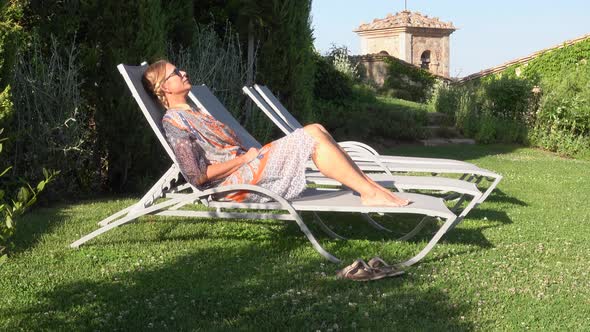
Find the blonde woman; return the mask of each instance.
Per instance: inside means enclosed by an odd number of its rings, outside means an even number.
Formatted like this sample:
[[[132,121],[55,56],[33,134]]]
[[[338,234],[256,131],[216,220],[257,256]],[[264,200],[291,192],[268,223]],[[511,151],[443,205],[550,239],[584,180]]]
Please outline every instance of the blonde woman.
[[[188,105],[187,98],[191,85],[185,72],[178,69],[171,63],[162,60],[149,65],[143,77],[143,83],[146,89],[156,97],[166,110],[162,122],[167,138],[178,160],[181,171],[187,180],[192,184],[199,187],[238,184],[255,184],[270,190],[287,199],[296,198],[305,188],[305,170],[307,161],[311,158],[321,173],[337,181],[359,193],[363,204],[373,206],[404,206],[410,203],[377,184],[366,176],[337,144],[323,126],[316,124],[308,125],[259,149],[253,148],[245,149],[232,129],[197,108]],[[237,192],[224,197],[236,201],[258,202],[267,200],[267,198],[247,192]]]

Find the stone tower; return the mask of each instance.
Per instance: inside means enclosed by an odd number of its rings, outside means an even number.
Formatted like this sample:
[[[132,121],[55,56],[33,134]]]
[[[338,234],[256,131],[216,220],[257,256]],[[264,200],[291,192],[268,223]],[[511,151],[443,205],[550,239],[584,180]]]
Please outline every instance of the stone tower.
[[[361,38],[361,55],[378,53],[387,54],[428,70],[432,73],[449,78],[450,36],[456,29],[451,22],[442,22],[437,17],[431,18],[422,14],[405,10],[393,15],[389,14],[385,19],[375,19],[372,23],[360,25],[358,29],[354,30]]]

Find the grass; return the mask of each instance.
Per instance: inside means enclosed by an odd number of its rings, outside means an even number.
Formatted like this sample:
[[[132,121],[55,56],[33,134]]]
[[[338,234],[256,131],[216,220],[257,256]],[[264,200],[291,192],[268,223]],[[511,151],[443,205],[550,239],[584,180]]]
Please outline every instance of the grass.
[[[391,106],[394,108],[407,109],[415,111],[422,111],[433,112],[435,111],[430,104],[420,103],[391,97],[383,96],[378,96],[377,99],[380,102]]]
[[[409,155],[440,156],[468,160],[504,175],[504,180],[494,194],[451,233],[417,266],[408,269],[406,276],[367,283],[358,283],[335,279],[335,271],[343,266],[329,263],[316,254],[294,223],[272,221],[258,222],[246,220],[222,221],[145,217],[138,222],[107,233],[78,250],[68,249],[69,243],[95,228],[98,220],[132,203],[136,198],[109,198],[37,209],[21,219],[16,251],[7,263],[0,267],[0,330],[283,330],[287,329],[332,331],[345,330],[590,330],[590,248],[587,243],[590,230],[590,211],[587,207],[587,198],[590,194],[590,161],[564,159],[539,150],[498,145],[494,146],[463,146],[428,148],[402,147],[388,152]],[[414,242],[401,243],[367,227],[357,216],[333,214],[326,217],[337,231],[351,237],[349,241],[332,241],[313,229],[326,248],[349,263],[355,258],[379,255],[387,261],[400,260],[418,251],[426,236]],[[395,220],[385,220],[386,226],[395,227]]]

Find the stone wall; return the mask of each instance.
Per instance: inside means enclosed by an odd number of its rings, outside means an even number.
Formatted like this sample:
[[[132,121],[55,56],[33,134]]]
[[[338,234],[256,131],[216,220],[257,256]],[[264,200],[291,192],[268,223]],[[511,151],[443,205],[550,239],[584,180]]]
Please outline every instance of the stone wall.
[[[374,54],[386,51],[389,55],[401,58],[400,54],[400,50],[399,43],[400,43],[399,36],[392,36],[390,37],[370,38],[365,38],[361,41],[365,43],[363,50],[363,54]]]
[[[386,62],[387,58],[394,58],[395,60],[410,66],[415,66],[407,62],[384,54],[370,54],[368,55],[358,56],[352,57],[352,61],[358,63],[363,80],[378,87],[382,87],[383,86],[388,74],[388,66]],[[450,82],[451,80],[446,76],[434,74],[437,79],[444,82]]]
[[[420,66],[422,62],[421,59],[422,54],[426,51],[430,51],[430,64],[429,71],[434,74],[449,77],[449,60],[450,56],[449,51],[449,36],[441,36],[424,34],[422,35],[414,35],[412,39],[412,58],[411,62],[416,66]]]
[[[385,61],[389,56],[383,55],[376,55],[367,55],[355,57],[354,61],[358,61],[359,65],[359,69],[361,72],[361,76],[363,80],[375,85],[379,87],[383,86],[388,73],[388,67]]]

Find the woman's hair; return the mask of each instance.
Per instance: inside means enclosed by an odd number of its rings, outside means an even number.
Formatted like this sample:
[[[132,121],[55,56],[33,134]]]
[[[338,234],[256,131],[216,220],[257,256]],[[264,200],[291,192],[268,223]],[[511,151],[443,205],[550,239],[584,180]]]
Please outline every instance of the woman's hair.
[[[143,75],[142,80],[145,89],[155,97],[166,108],[168,108],[168,102],[163,91],[162,90],[161,86],[164,82],[166,73],[166,64],[169,62],[165,60],[160,60],[155,62],[148,67]]]

